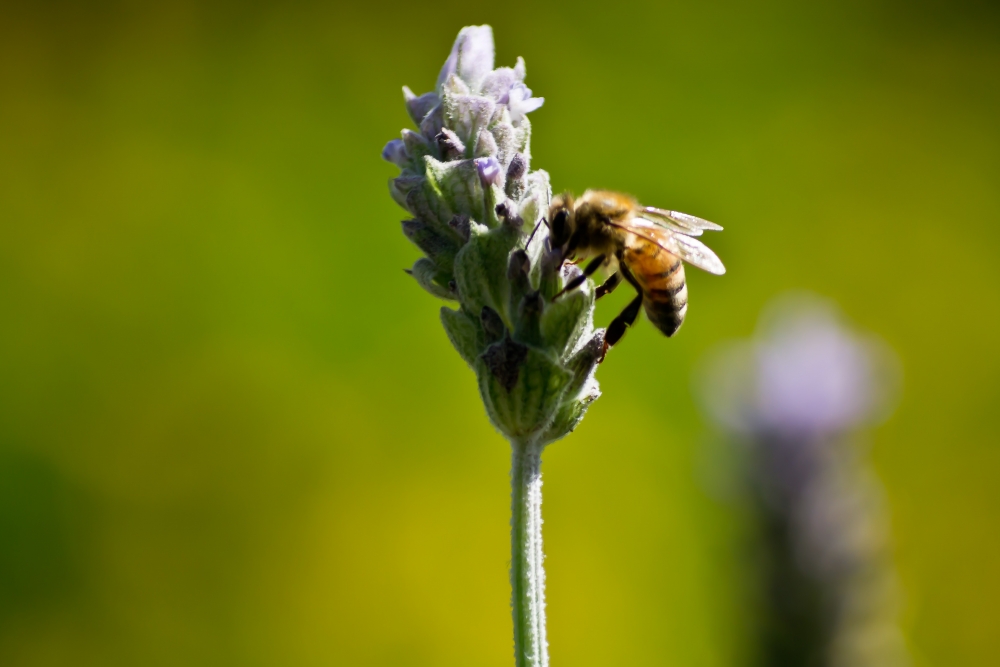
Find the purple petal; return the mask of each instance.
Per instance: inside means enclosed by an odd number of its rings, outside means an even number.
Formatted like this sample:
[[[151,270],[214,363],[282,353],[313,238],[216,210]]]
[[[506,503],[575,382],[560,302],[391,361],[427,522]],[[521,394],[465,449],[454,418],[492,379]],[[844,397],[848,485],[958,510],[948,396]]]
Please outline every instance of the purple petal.
[[[503,175],[502,168],[498,160],[494,157],[476,158],[475,162],[483,188],[487,189],[492,185],[502,186],[503,182]]]
[[[544,98],[533,98],[531,89],[526,86],[522,83],[516,83],[511,89],[509,93],[509,98],[508,107],[512,121],[518,123],[523,119],[526,114],[539,108],[544,102]]]

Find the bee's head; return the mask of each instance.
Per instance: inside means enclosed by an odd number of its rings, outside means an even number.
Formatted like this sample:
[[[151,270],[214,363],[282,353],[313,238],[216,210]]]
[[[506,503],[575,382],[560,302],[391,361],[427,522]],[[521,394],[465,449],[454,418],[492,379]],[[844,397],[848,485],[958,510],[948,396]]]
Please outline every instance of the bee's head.
[[[567,245],[574,231],[574,222],[572,213],[573,207],[573,200],[572,195],[565,193],[553,198],[549,211],[548,219],[550,230],[550,242],[553,248],[562,248]]]

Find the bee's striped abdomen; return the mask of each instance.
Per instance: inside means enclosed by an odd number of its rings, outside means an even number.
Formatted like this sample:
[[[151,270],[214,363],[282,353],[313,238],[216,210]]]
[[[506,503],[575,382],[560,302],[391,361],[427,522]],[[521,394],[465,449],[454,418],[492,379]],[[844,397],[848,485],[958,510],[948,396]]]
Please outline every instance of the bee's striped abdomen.
[[[680,259],[655,245],[648,243],[634,245],[626,250],[625,259],[632,273],[640,284],[644,295],[643,303],[648,319],[662,332],[667,336],[672,336],[682,324],[687,310],[687,292],[684,269]]]

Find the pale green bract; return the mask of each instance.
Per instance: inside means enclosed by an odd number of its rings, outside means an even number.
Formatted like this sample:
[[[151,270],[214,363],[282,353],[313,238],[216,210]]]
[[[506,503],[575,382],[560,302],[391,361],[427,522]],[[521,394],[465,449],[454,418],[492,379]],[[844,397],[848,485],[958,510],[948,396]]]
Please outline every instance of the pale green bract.
[[[440,317],[451,343],[476,374],[482,398],[492,424],[512,442],[530,442],[539,449],[571,432],[600,393],[593,373],[603,353],[603,331],[593,329],[593,288],[589,283],[553,302],[552,298],[579,269],[562,265],[549,249],[547,228],[542,224],[526,248],[528,237],[547,211],[551,197],[548,173],[542,170],[530,171],[530,123],[526,115],[543,104],[524,84],[525,64],[519,57],[515,68],[494,68],[493,36],[489,25],[462,29],[439,77],[436,91],[417,96],[404,87],[407,110],[420,131],[403,130],[401,138],[387,143],[382,157],[400,167],[402,173],[388,183],[391,196],[414,217],[402,223],[404,233],[425,255],[409,271],[420,286],[436,297],[456,302],[459,308],[443,307]]]

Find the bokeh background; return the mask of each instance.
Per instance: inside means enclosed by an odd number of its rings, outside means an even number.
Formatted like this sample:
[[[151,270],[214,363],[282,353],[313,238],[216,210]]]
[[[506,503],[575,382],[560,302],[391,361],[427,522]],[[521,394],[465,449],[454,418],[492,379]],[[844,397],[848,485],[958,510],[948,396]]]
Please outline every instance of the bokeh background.
[[[885,495],[903,604],[899,621],[916,666],[995,665],[1000,639],[1000,20],[990,2],[528,3],[167,2],[3,2],[0,6],[0,665],[499,666],[510,665],[508,445],[490,428],[468,371],[438,324],[438,304],[401,271],[419,255],[403,236],[385,183],[397,170],[378,158],[382,145],[408,123],[399,87],[429,90],[460,26],[488,22],[496,32],[499,65],[526,57],[529,84],[547,103],[532,115],[534,166],[549,170],[555,189],[616,188],[726,225],[711,241],[730,271],[723,279],[689,271],[692,306],[681,334],[669,341],[641,324],[598,371],[604,393],[576,433],[548,450],[543,466],[552,661],[560,665],[740,665],[751,645],[740,553],[741,515],[706,482],[704,442],[712,437],[692,395],[692,372],[719,341],[751,335],[760,308],[780,291],[805,288],[835,300],[852,323],[891,344],[903,364],[904,388],[893,417],[865,435]],[[607,322],[629,297],[621,290],[599,305],[598,323]]]

